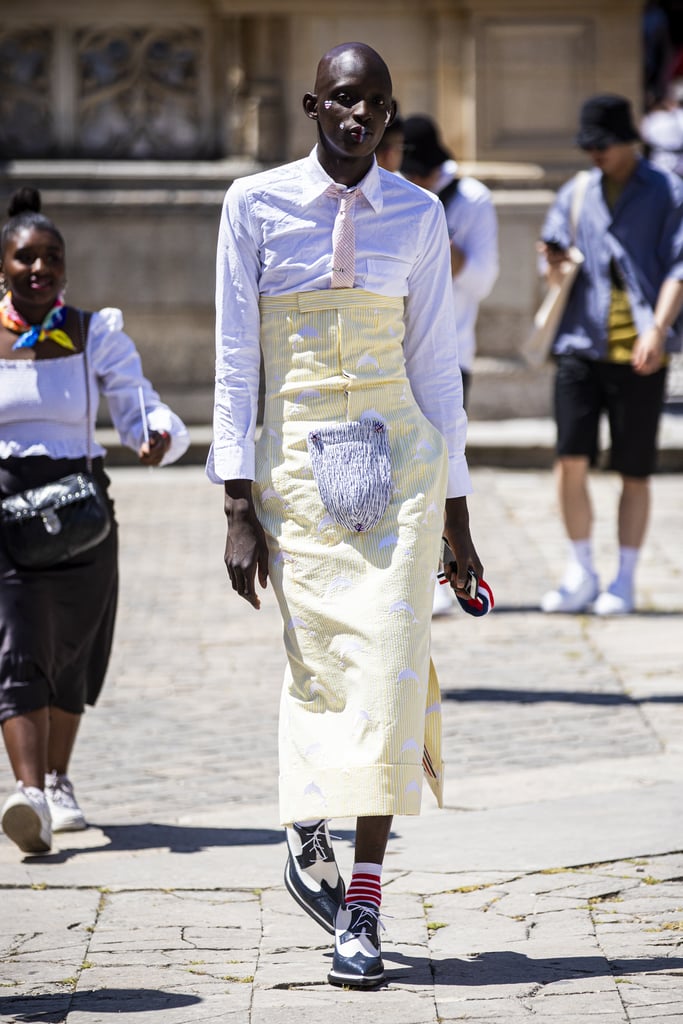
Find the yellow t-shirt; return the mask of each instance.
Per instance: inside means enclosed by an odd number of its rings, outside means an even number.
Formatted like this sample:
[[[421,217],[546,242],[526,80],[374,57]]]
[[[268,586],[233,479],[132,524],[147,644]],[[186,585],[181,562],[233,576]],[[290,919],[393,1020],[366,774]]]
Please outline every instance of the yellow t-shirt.
[[[616,271],[613,269],[610,305],[608,316],[607,331],[608,350],[607,361],[619,363],[630,363],[634,344],[638,336],[628,296]],[[604,183],[605,196],[608,206],[612,209],[624,186],[605,178]]]
[[[613,283],[612,287],[609,313],[608,318],[608,348],[607,361],[621,363],[630,363],[635,342],[638,336],[633,317],[628,296],[624,289]]]

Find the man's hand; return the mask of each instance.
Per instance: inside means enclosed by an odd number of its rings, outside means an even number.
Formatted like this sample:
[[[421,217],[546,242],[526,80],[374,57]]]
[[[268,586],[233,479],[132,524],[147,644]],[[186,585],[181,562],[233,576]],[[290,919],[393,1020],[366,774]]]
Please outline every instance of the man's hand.
[[[256,609],[260,609],[260,601],[255,588],[256,572],[261,587],[266,589],[268,574],[268,551],[265,533],[256,515],[251,492],[251,481],[246,480],[225,481],[225,496],[224,505],[228,526],[224,559],[233,589]]]
[[[650,375],[659,370],[663,364],[665,348],[665,333],[662,328],[655,324],[640,335],[634,345],[631,359],[631,363],[635,372],[641,375]]]
[[[555,245],[551,246],[542,241],[537,243],[536,249],[545,260],[547,264],[546,278],[549,286],[557,286],[561,285],[565,275],[565,264],[568,259],[567,251]]]
[[[457,576],[452,575],[448,566],[443,566],[451,586],[459,596],[468,599],[470,596],[467,590],[467,571],[470,567],[479,579],[483,576],[484,569],[475,549],[470,533],[468,511],[466,497],[447,499],[446,504],[444,528],[444,535],[454,555],[457,565]]]

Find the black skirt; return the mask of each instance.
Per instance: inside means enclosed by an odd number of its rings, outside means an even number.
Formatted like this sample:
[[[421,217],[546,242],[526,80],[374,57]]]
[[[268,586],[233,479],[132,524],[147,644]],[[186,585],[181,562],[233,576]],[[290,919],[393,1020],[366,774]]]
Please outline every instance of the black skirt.
[[[108,496],[109,479],[104,471],[102,459],[93,459],[93,473],[106,496],[112,518],[112,528],[108,536],[96,547],[68,561],[47,569],[26,569],[16,566],[7,553],[0,533],[0,721],[50,705],[75,714],[81,714],[86,704],[95,704],[103,685],[112,645],[118,590],[118,540],[113,504]],[[14,457],[0,461],[0,497],[46,483],[86,468],[85,459],[52,459],[42,456],[19,458]]]

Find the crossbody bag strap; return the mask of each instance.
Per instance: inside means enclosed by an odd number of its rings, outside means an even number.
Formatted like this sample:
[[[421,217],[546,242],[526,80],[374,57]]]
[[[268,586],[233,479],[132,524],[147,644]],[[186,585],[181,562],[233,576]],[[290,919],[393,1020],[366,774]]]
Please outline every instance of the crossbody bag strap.
[[[579,218],[589,183],[591,175],[590,171],[582,171],[577,174],[575,187],[573,191],[570,215],[571,244],[575,245]]]
[[[445,207],[450,200],[450,199],[457,194],[459,187],[459,178],[454,178],[451,182],[446,185],[442,191],[438,193],[438,198]]]
[[[91,415],[91,397],[88,362],[87,345],[87,334],[85,330],[85,319],[83,310],[79,308],[78,312],[81,349],[84,357],[83,362],[85,378],[86,408],[86,466],[89,473],[92,473]]]

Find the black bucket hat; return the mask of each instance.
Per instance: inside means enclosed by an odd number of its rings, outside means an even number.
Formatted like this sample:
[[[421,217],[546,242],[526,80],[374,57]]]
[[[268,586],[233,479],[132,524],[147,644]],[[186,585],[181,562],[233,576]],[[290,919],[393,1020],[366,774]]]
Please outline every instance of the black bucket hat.
[[[452,158],[451,153],[442,146],[435,123],[425,115],[415,115],[405,119],[403,124],[404,140],[404,151],[401,170],[404,174],[412,174],[425,175],[448,160]]]
[[[603,149],[611,145],[638,141],[640,137],[634,123],[631,106],[628,100],[622,96],[611,94],[595,95],[584,102],[581,109],[579,130],[576,140],[578,146],[584,149]]]

